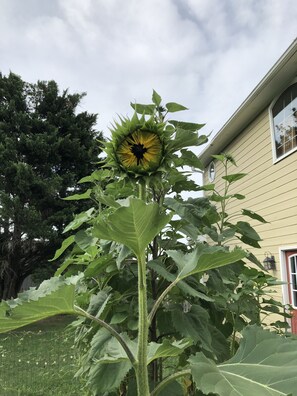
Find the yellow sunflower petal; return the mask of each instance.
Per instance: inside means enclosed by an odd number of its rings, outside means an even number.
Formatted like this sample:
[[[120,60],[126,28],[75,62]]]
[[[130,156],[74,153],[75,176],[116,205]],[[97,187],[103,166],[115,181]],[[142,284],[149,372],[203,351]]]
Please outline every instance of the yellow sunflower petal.
[[[145,171],[155,171],[159,166],[162,155],[162,145],[159,136],[153,132],[138,130],[127,136],[119,146],[116,152],[119,160],[124,168],[132,171],[142,173]]]

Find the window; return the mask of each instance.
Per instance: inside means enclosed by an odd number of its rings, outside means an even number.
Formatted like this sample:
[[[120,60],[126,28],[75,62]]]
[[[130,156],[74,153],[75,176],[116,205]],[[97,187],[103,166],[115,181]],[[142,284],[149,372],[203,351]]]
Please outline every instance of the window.
[[[292,256],[289,258],[290,262],[289,273],[290,271],[290,278],[289,283],[290,281],[291,300],[291,304],[296,310],[297,306],[297,256],[295,255],[296,256]]]
[[[273,134],[275,149],[275,158],[278,159],[297,149],[297,82],[290,86],[284,91],[271,108],[271,112],[273,127]]]
[[[210,182],[213,182],[215,178],[215,165],[213,161],[212,161],[209,166],[208,171],[208,177]]]

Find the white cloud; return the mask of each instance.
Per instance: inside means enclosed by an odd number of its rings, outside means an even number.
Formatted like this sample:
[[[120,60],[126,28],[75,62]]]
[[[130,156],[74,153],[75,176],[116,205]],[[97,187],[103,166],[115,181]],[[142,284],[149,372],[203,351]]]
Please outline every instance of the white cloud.
[[[25,80],[33,82],[39,79],[55,79],[63,89],[69,87],[70,91],[86,91],[88,95],[83,102],[84,110],[99,113],[99,128],[107,132],[107,126],[117,114],[131,114],[129,101],[149,102],[154,87],[167,101],[177,101],[191,108],[189,112],[181,113],[181,118],[206,123],[205,133],[218,129],[231,115],[278,58],[296,37],[297,8],[294,0],[161,0],[83,0],[55,0],[44,2],[37,0],[0,0],[0,71],[6,74],[10,70],[21,75]]]

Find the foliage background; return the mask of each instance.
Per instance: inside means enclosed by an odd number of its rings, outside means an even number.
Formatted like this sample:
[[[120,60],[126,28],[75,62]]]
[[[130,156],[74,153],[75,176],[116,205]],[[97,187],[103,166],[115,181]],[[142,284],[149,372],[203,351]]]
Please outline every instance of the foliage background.
[[[1,164],[0,179],[0,247],[1,251],[0,272],[0,299],[15,297],[24,279],[35,271],[35,280],[44,279],[45,276],[53,274],[53,263],[49,266],[47,262],[61,242],[61,235],[65,226],[71,219],[74,212],[83,208],[82,201],[67,203],[61,199],[84,188],[76,183],[79,179],[93,170],[97,165],[100,146],[97,139],[103,137],[95,129],[96,115],[85,112],[79,112],[79,106],[85,94],[71,94],[66,90],[60,92],[56,81],[39,81],[34,84],[28,84],[12,72],[6,77],[0,73],[0,160]]]

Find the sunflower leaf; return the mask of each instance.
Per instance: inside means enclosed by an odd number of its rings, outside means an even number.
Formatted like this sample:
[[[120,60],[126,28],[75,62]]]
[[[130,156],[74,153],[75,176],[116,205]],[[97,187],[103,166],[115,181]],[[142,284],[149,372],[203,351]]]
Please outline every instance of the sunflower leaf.
[[[240,221],[236,223],[235,227],[237,232],[243,236],[255,241],[259,241],[263,240],[261,238],[255,230],[251,227],[249,223],[241,221]]]
[[[105,329],[100,329],[93,338],[91,342],[91,347],[89,351],[88,358],[90,360],[96,360],[96,364],[92,365],[89,372],[87,385],[97,394],[99,388],[100,390],[100,395],[106,392],[110,392],[118,387],[125,376],[132,366],[124,350],[117,340]],[[135,353],[136,345],[135,341],[129,339],[125,333],[120,334],[131,350]]]
[[[246,173],[239,173],[235,174],[231,174],[223,176],[222,175],[222,179],[223,179],[229,182],[230,183],[237,181],[241,179],[247,175]]]
[[[193,131],[193,132],[197,131],[202,128],[205,124],[201,124],[185,122],[173,120],[169,120],[168,122],[173,125],[177,128],[179,128],[188,131]]]
[[[163,344],[158,344],[154,342],[149,343],[148,348],[148,364],[152,362],[154,360],[160,358],[177,356],[181,354],[184,350],[193,344],[193,341],[189,339],[184,339],[176,341],[170,342],[170,341],[166,339],[161,343]]]
[[[130,103],[131,107],[136,111],[136,113],[143,115],[143,114],[148,115],[153,115],[156,107],[155,105],[149,104],[148,105],[135,103]]]
[[[79,214],[75,216],[74,220],[69,223],[65,228],[63,232],[64,233],[68,232],[68,231],[77,229],[78,228],[84,223],[89,221],[92,217],[92,215],[95,209],[92,207],[86,211]]]
[[[0,305],[0,333],[7,332],[55,315],[64,314],[75,314],[77,313],[74,308],[75,286],[76,282],[79,280],[79,276],[65,278],[61,277],[54,277],[41,283],[38,289],[31,289],[20,294],[17,299],[6,301],[2,301]]]
[[[63,241],[63,242],[61,246],[55,253],[54,257],[48,261],[53,261],[57,259],[57,258],[61,256],[68,247],[75,242],[75,237],[73,234]]]
[[[130,198],[130,205],[127,207],[123,207],[119,208],[105,220],[101,220],[94,226],[94,236],[98,237],[101,239],[109,239],[123,244],[129,248],[138,256],[142,253],[153,239],[171,219],[172,215],[167,215],[160,212],[159,204],[145,204],[142,200],[134,198]]]
[[[263,217],[256,213],[250,210],[246,209],[242,209],[242,214],[247,216],[251,218],[259,221],[263,223],[268,223]]]
[[[106,268],[106,267],[114,262],[114,260],[111,253],[106,255],[102,256],[92,261],[88,266],[84,272],[85,277],[89,278],[97,276],[103,272]]]
[[[153,91],[152,100],[155,105],[156,103],[156,106],[160,106],[161,102],[161,100],[162,100],[160,95],[154,90]]]
[[[198,134],[195,132],[190,130],[186,130],[179,128],[177,128],[176,133],[174,140],[170,141],[169,148],[171,148],[176,151],[190,146],[194,146],[198,145]]]
[[[175,262],[177,264],[179,271],[178,278],[183,279],[194,274],[223,266],[234,263],[246,257],[247,253],[243,250],[239,248],[236,248],[232,251],[228,251],[221,247],[213,246],[198,245],[196,249],[189,253],[184,254],[183,252],[171,250],[166,252]]]
[[[181,156],[182,164],[184,165],[188,165],[188,166],[200,169],[204,169],[202,162],[199,159],[192,151],[186,149],[182,149],[181,152]]]
[[[81,194],[76,194],[63,198],[63,200],[78,200],[89,199],[91,195],[92,191],[92,189],[88,189],[88,190]]]
[[[188,108],[184,106],[174,102],[170,102],[165,105],[169,113],[170,111],[171,113],[185,110],[188,110]]]
[[[213,301],[213,299],[205,294],[197,290],[189,285],[184,281],[180,280],[177,284],[176,286],[180,289],[181,289],[184,294],[187,295],[207,301]],[[177,277],[176,275],[169,272],[157,261],[159,260],[154,260],[149,262],[148,263],[148,267],[154,270],[157,274],[161,276],[165,279],[170,282],[174,282],[175,281]]]
[[[197,389],[201,390],[204,394],[212,393],[224,396],[236,395],[241,396],[259,395],[264,396],[274,396],[297,395],[297,377],[296,373],[297,359],[297,341],[291,338],[286,338],[256,326],[247,327],[243,332],[243,338],[236,354],[229,360],[221,364],[217,365],[211,360],[205,357],[202,353],[198,353],[189,359],[192,373]]]

